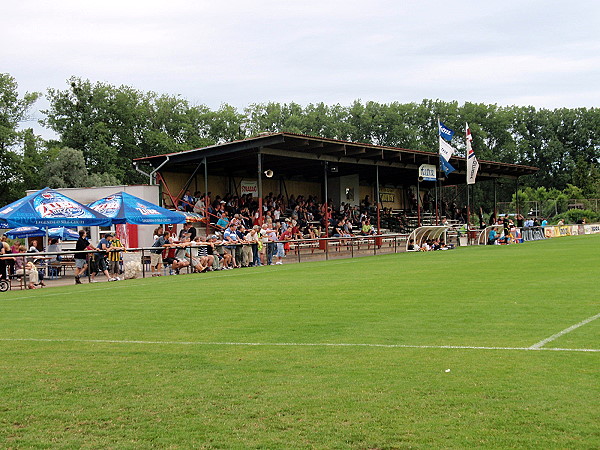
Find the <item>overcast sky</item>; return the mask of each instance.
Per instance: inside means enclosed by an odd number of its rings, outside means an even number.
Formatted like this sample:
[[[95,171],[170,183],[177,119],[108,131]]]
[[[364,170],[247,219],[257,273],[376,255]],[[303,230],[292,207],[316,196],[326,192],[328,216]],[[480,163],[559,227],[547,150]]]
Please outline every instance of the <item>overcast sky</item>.
[[[20,91],[45,91],[49,87],[65,89],[70,76],[180,96],[194,103],[216,108],[226,102],[241,109],[249,104],[268,101],[349,105],[355,99],[383,102],[419,102],[425,98],[511,105],[532,105],[539,108],[591,107],[600,105],[600,3],[594,0],[548,1],[506,0],[498,2],[478,1],[277,0],[139,1],[24,0],[3,3],[0,21],[0,71],[10,73],[19,83]]]

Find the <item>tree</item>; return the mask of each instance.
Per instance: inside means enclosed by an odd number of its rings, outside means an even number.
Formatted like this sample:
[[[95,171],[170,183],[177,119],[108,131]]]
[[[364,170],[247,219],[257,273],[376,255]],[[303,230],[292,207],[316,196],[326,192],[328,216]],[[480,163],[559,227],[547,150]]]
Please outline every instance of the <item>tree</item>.
[[[42,175],[46,185],[53,188],[86,187],[96,186],[115,185],[120,182],[111,174],[105,172],[88,174],[83,153],[82,151],[66,147],[51,151],[51,158],[44,167],[42,171]]]
[[[47,186],[54,188],[81,187],[87,185],[88,174],[84,157],[83,151],[65,147],[51,151],[51,158],[42,170],[43,177]]]
[[[16,151],[17,144],[21,141],[23,134],[18,128],[22,121],[26,120],[30,109],[39,97],[40,93],[26,93],[23,98],[19,98],[18,85],[14,78],[6,73],[0,73],[0,204],[9,203],[21,197],[23,188],[20,165],[22,157]]]

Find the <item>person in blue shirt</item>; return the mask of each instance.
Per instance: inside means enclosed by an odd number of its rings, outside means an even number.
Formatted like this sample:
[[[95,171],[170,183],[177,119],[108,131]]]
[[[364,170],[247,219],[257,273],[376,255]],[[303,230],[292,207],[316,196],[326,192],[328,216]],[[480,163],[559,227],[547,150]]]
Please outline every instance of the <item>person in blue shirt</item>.
[[[239,252],[241,257],[241,248],[237,244],[240,240],[238,233],[237,235],[236,225],[232,224],[225,230],[223,237],[225,243],[234,244],[232,245],[226,245],[225,248],[229,251],[232,256],[233,261],[233,267],[236,268],[240,267],[241,260],[236,259],[238,253],[237,248],[239,247],[240,251]]]
[[[107,278],[107,281],[116,281],[116,278],[111,278],[108,271],[107,259],[107,252],[111,247],[111,242],[114,238],[112,234],[107,234],[100,240],[97,246],[97,250],[99,250],[95,253],[96,263],[96,270],[91,272],[91,278],[90,282],[94,283],[98,281],[94,279],[99,272],[104,273]]]
[[[488,237],[488,241],[487,244],[489,245],[493,245],[495,244],[497,239],[498,239],[498,235],[495,229],[492,228],[489,233]]]
[[[216,222],[217,227],[222,227],[220,228],[225,229],[228,227],[229,221],[228,214],[227,212],[223,212],[220,219]]]

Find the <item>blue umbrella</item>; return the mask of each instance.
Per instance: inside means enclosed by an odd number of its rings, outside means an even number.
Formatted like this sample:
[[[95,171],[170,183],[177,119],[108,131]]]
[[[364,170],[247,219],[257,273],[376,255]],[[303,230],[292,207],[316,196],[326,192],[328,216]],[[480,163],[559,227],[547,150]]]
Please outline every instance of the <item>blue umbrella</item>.
[[[176,224],[185,223],[185,217],[180,213],[166,209],[125,192],[119,192],[96,201],[88,205],[88,207],[112,219],[112,224],[134,224],[138,225],[147,224]]]
[[[56,191],[49,188],[45,188],[39,191],[10,204],[0,210],[0,222],[6,222],[8,226],[12,228],[24,226],[110,226],[110,219]]]
[[[51,238],[56,238],[60,239],[64,241],[71,241],[79,239],[79,231],[64,227],[58,227],[56,228],[52,228],[48,229],[48,236]]]
[[[46,230],[41,228],[30,226],[23,227],[19,227],[11,230],[5,233],[6,236],[12,239],[34,237],[39,237],[46,236]],[[48,237],[60,239],[64,241],[74,240],[78,240],[80,234],[75,230],[63,227],[57,227],[48,229]]]
[[[11,230],[5,233],[6,236],[12,239],[34,237],[38,237],[45,236],[46,234],[45,230],[32,226],[26,226],[22,227],[19,227]]]

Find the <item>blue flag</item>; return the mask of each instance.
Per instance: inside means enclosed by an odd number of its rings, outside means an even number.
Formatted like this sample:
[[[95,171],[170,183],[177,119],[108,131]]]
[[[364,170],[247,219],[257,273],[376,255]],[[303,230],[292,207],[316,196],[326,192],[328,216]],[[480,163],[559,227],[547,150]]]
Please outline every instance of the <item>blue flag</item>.
[[[447,141],[450,142],[454,134],[454,131],[445,126],[442,121],[438,121],[439,135]]]
[[[439,157],[440,161],[440,166],[442,170],[443,170],[446,177],[452,172],[456,170],[453,166],[440,155]]]

